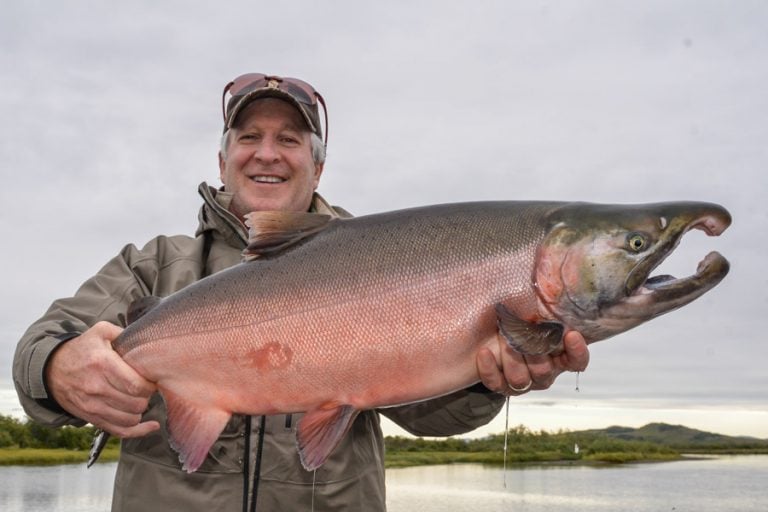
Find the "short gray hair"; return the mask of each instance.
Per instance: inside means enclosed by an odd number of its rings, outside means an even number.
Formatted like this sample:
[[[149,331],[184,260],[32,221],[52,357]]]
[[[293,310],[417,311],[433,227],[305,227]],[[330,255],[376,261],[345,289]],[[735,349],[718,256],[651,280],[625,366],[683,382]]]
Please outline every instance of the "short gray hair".
[[[313,160],[316,164],[324,164],[326,157],[326,148],[321,138],[316,133],[312,132],[310,134],[311,149]],[[226,160],[228,148],[230,144],[230,139],[233,128],[230,128],[225,131],[222,136],[220,142],[220,151],[222,159]]]

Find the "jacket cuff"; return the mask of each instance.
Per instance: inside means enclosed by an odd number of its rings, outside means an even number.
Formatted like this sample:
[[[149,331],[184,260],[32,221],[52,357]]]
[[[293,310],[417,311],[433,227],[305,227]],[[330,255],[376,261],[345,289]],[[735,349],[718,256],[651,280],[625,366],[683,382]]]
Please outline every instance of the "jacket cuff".
[[[46,367],[53,353],[64,343],[80,335],[82,333],[74,332],[60,334],[53,337],[49,337],[39,341],[35,346],[30,358],[28,373],[30,396],[34,399],[42,406],[56,413],[69,414],[53,399],[45,380],[45,373]]]
[[[479,382],[465,389],[470,393],[489,394],[497,394],[491,390],[486,387],[480,382]]]

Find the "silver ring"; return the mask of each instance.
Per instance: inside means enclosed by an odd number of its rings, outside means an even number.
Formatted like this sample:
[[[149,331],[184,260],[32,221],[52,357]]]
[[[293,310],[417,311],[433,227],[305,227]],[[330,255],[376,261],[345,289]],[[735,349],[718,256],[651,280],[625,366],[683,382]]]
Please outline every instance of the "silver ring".
[[[531,380],[522,388],[517,388],[508,383],[508,387],[512,390],[517,393],[522,393],[527,392],[531,388],[533,381]]]

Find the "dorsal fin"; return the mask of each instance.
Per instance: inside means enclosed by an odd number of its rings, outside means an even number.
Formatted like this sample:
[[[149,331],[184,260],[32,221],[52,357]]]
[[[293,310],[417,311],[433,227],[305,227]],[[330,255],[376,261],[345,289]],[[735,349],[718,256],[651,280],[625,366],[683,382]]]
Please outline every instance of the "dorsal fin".
[[[243,252],[244,261],[248,261],[280,252],[294,245],[300,241],[324,229],[333,218],[329,215],[304,212],[293,212],[275,211],[273,212],[253,212],[245,216],[246,224],[249,228],[249,244]]]
[[[156,296],[145,296],[133,301],[128,308],[127,313],[127,324],[130,325],[140,318],[150,310],[154,308],[162,299]]]

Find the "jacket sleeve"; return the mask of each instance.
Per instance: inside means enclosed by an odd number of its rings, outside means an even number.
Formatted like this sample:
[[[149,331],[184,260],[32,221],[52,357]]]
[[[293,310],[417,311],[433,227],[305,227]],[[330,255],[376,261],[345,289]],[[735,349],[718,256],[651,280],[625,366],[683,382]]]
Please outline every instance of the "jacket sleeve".
[[[73,297],[57,299],[42,317],[30,326],[18,343],[13,362],[13,379],[22,407],[31,418],[45,425],[58,426],[66,424],[83,425],[83,421],[68,414],[50,397],[44,379],[45,367],[50,357],[60,345],[84,332],[99,321],[106,321],[124,327],[126,323],[126,312],[131,302],[140,297],[152,294],[162,294],[169,285],[163,282],[161,267],[170,265],[168,253],[173,253],[178,244],[172,239],[157,237],[140,250],[129,244],[96,274],[85,282]],[[183,265],[187,272],[174,272],[174,280],[188,282],[199,278],[198,265]]]
[[[499,413],[505,401],[505,396],[489,391],[481,384],[477,384],[471,387],[439,398],[398,407],[380,409],[379,412],[389,418],[410,433],[419,436],[446,436],[463,434],[488,423]]]

